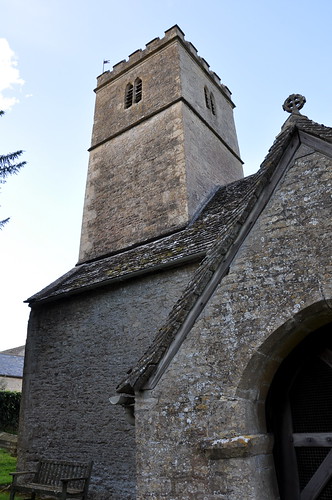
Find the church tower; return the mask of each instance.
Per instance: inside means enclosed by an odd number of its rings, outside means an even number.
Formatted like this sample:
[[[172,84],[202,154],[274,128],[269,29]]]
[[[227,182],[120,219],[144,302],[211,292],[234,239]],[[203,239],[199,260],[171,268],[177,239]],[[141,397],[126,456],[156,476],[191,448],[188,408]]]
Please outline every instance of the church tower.
[[[184,34],[177,25],[165,32],[164,39],[157,38],[148,43],[144,50],[138,50],[99,77],[97,81],[95,112],[83,217],[79,263],[90,261],[134,246],[182,229],[188,224],[218,186],[234,181],[242,177],[243,173],[233,116],[233,105],[230,92],[215,73],[210,71],[207,62],[198,56],[195,47],[184,39]]]

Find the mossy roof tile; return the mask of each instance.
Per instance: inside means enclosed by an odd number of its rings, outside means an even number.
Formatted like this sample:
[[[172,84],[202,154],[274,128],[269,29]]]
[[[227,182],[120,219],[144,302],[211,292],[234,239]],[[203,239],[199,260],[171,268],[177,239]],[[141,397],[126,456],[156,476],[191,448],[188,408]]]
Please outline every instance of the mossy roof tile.
[[[285,123],[257,173],[228,185],[219,188],[211,200],[203,209],[198,217],[186,228],[178,232],[114,255],[102,258],[96,261],[79,265],[52,284],[26,301],[32,303],[48,300],[55,300],[69,294],[76,294],[114,282],[134,277],[138,274],[151,272],[163,266],[175,266],[185,259],[199,258],[201,262],[179,300],[174,306],[165,324],[157,333],[150,347],[119,385],[117,391],[131,393],[142,388],[151,375],[155,372],[157,366],[174,339],[184,320],[195,303],[199,300],[200,296],[211,276],[211,271],[215,271],[231,247],[242,226],[250,215],[260,195],[267,187],[279,162],[295,134],[301,131],[332,144],[332,129],[313,122],[303,115],[291,115]]]
[[[213,199],[208,211],[217,206],[223,215],[220,220],[218,233],[208,251],[179,300],[174,306],[165,324],[158,332],[154,340],[147,351],[117,387],[117,392],[124,392],[133,394],[136,390],[141,390],[149,379],[155,372],[157,367],[165,353],[170,347],[183,323],[184,318],[188,315],[193,303],[198,300],[211,276],[211,271],[216,269],[231,246],[244,223],[254,207],[259,195],[267,185],[292,138],[297,131],[301,130],[326,141],[332,143],[332,129],[312,122],[306,116],[299,115],[288,118],[257,173],[242,180],[221,188]]]

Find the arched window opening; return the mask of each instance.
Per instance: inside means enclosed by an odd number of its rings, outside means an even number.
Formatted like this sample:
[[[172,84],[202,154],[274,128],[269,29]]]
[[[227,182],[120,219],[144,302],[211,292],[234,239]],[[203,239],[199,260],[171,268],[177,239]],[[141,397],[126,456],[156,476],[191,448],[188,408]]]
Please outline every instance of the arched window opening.
[[[134,86],[135,92],[134,90],[135,96],[135,103],[138,103],[142,98],[142,80],[139,78],[138,77],[135,81]]]
[[[214,97],[211,91],[210,96],[211,110],[213,115],[215,115],[216,114],[215,109],[216,109],[215,106],[215,102]]]
[[[125,94],[125,107],[126,109],[132,106],[133,100],[133,85],[130,83],[128,83],[126,87]]]
[[[210,109],[210,104],[209,93],[206,87],[204,87],[205,103],[207,108]]]
[[[331,335],[332,323],[315,331],[293,351],[281,365],[272,383],[267,400],[267,416],[268,430],[273,432],[275,440],[274,456],[280,495],[281,500],[327,500],[332,498],[332,340]]]
[[[208,88],[205,85],[204,90],[204,94],[206,107],[211,111],[213,115],[216,115],[216,107],[215,100],[214,96],[212,92],[209,92]]]

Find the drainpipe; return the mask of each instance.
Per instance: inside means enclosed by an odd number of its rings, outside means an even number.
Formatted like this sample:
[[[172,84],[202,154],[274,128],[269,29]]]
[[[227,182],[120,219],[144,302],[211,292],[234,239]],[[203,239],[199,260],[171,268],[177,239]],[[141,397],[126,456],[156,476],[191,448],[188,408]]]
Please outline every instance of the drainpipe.
[[[121,405],[124,409],[126,413],[126,418],[129,423],[134,426],[135,424],[135,398],[134,396],[124,395],[119,395],[109,398],[110,403],[113,405]]]

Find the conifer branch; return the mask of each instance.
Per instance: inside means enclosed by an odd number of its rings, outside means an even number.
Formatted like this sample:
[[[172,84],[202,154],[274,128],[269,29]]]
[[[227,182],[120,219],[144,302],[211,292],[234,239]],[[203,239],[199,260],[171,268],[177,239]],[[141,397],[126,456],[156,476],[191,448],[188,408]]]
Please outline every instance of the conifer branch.
[[[19,171],[26,163],[25,161],[17,162],[18,158],[22,155],[23,151],[19,149],[18,151],[4,155],[0,155],[0,184],[5,184],[6,180],[9,175],[16,175]],[[5,224],[9,221],[9,217],[3,220],[0,220],[0,231]],[[4,111],[0,110],[0,116],[4,115]]]

